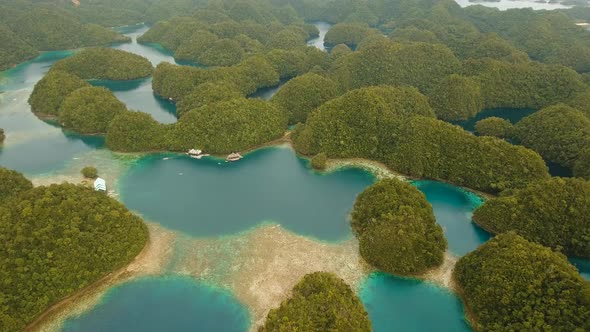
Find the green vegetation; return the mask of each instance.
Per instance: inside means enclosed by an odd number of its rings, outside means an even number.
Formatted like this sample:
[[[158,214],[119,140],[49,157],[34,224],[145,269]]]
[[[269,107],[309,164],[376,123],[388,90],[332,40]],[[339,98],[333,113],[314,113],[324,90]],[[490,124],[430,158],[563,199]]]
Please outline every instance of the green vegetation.
[[[567,167],[573,167],[577,159],[581,157],[582,152],[590,147],[590,118],[586,117],[582,112],[565,105],[556,105],[541,110],[523,119],[516,124],[516,134],[522,145],[530,148],[536,151],[547,160],[552,161]]]
[[[464,256],[459,260],[453,272],[453,277],[461,291],[466,305],[471,314],[472,324],[477,331],[585,331],[590,330],[590,283],[584,281],[574,266],[570,264],[565,256],[542,246],[528,241],[513,233],[506,233],[489,240],[475,251]]]
[[[0,202],[4,202],[6,200],[10,197],[15,196],[22,192],[32,189],[33,187],[32,183],[21,174],[15,171],[0,167]]]
[[[348,46],[354,50],[360,42],[365,38],[373,34],[378,33],[377,31],[361,24],[355,24],[341,23],[335,25],[327,32],[325,36],[324,43],[329,46],[334,46],[340,44],[344,44]]]
[[[478,6],[478,8],[466,8],[465,12],[469,20],[483,32],[494,32],[528,54],[532,59],[548,63],[565,65],[581,72],[586,72],[590,70],[590,45],[588,44],[587,33],[584,28],[575,26],[572,19],[556,11],[513,10],[504,12],[488,8]]]
[[[59,120],[64,127],[79,133],[88,134],[106,133],[108,127],[113,118],[118,114],[126,110],[126,106],[113,95],[108,89],[101,87],[86,87],[75,90],[62,103],[59,114]]]
[[[83,79],[125,80],[130,80],[142,78],[150,76],[153,72],[153,68],[149,60],[141,56],[123,51],[109,48],[90,48],[81,51],[71,57],[58,61],[53,65],[52,70],[62,70],[78,76]]]
[[[275,103],[277,107],[286,113],[289,117],[289,123],[292,124],[299,122],[305,122],[309,113],[310,112],[325,102],[336,97],[338,93],[337,86],[332,80],[313,73],[309,73],[304,75],[296,77],[287,83],[272,97],[271,102]]]
[[[84,178],[92,179],[96,179],[98,176],[98,170],[94,167],[90,166],[86,166],[81,170],[81,174],[85,177]]]
[[[306,125],[298,128],[293,134],[295,147],[301,154],[312,155],[323,152],[333,158],[364,158],[382,162],[393,169],[412,176],[446,180],[457,184],[484,191],[497,192],[510,188],[522,187],[535,180],[548,178],[547,168],[541,157],[536,153],[523,147],[512,145],[505,141],[488,137],[476,137],[455,126],[436,119],[424,117],[428,112],[433,116],[424,97],[414,89],[412,94],[393,98],[397,104],[388,104],[385,92],[380,89],[397,89],[389,87],[373,87],[351,91],[338,98],[329,101],[310,113]]]
[[[246,150],[278,138],[282,136],[287,127],[286,116],[271,104],[259,99],[252,99],[240,98],[207,105],[184,114],[174,126],[173,133],[173,150],[184,151],[195,147],[211,153],[227,153]]]
[[[182,99],[177,105],[177,116],[180,117],[188,111],[210,104],[221,101],[225,101],[242,97],[244,96],[232,83],[221,81],[219,82],[209,83],[204,83],[199,85],[189,94]]]
[[[38,55],[38,51],[21,39],[12,31],[6,26],[0,23],[0,71],[7,69],[23,61],[31,59]]]
[[[367,313],[360,300],[343,280],[331,273],[323,272],[316,272],[306,275],[294,287],[290,298],[282,302],[279,308],[270,310],[264,325],[258,328],[260,332],[283,331],[308,331],[312,332],[331,331],[371,331],[371,324]]]
[[[271,103],[258,99],[248,99],[241,97],[236,99],[211,103],[184,113],[177,123],[169,125],[161,125],[150,116],[139,112],[123,112],[114,118],[109,127],[106,138],[106,144],[111,150],[126,152],[155,151],[165,150],[172,151],[186,151],[192,148],[198,148],[208,152],[219,154],[245,150],[265,143],[281,137],[287,128],[287,117]]]
[[[531,183],[525,188],[508,192],[499,197],[487,201],[474,212],[474,220],[484,228],[494,233],[501,233],[512,230],[527,239],[557,249],[562,248],[566,254],[573,256],[590,257],[590,182],[580,179],[571,179],[553,178],[549,180]]]
[[[109,29],[93,24],[87,24],[79,19],[75,14],[69,13],[53,4],[41,4],[31,1],[24,0],[20,1],[3,1],[0,5],[0,52],[0,70],[4,70],[16,64],[34,57],[38,55],[39,51],[45,51],[71,49],[90,46],[106,46],[114,42],[125,42],[129,39]]]
[[[164,143],[162,139],[166,130],[165,126],[157,122],[148,114],[142,112],[124,111],[117,115],[111,122],[107,131],[106,140],[106,144],[111,150],[123,152],[145,152],[163,149]]]
[[[490,117],[478,121],[475,125],[475,130],[479,135],[484,136],[491,136],[500,138],[505,139],[510,139],[514,137],[515,129],[511,122],[505,119],[500,118],[496,117]]]
[[[352,214],[352,227],[359,240],[359,249],[362,257],[371,265],[387,273],[402,275],[414,275],[423,273],[442,264],[447,244],[441,226],[436,223],[432,208],[423,194],[414,186],[396,179],[388,179],[380,181],[366,189],[357,197]]]
[[[404,44],[391,42],[386,39],[382,39],[377,42],[371,43],[358,51],[337,61],[331,72],[331,78],[347,90],[366,86],[379,85],[409,85],[417,88],[424,93],[428,93],[450,75],[460,71],[461,63],[454,55],[452,51],[443,45],[437,44],[416,43]]]
[[[185,66],[176,66],[164,62],[159,64],[155,70],[152,85],[154,92],[159,95],[166,98],[170,98],[175,101],[180,101],[186,96],[195,90],[196,87],[204,83],[219,83],[223,81],[232,85],[245,96],[253,93],[258,89],[277,85],[279,81],[279,76],[271,64],[263,56],[252,56],[242,62],[238,65],[230,67],[222,67],[211,69],[207,69]]]
[[[579,159],[575,162],[573,169],[573,172],[574,176],[590,180],[590,149],[581,152]]]
[[[0,325],[4,331],[18,331],[53,304],[70,295],[129,263],[143,249],[148,237],[148,231],[141,219],[130,212],[120,203],[105,195],[88,188],[65,183],[46,187],[39,187],[22,192],[6,201],[0,207],[0,279],[3,283],[0,292],[2,310],[0,316]]]
[[[495,108],[531,108],[536,109],[567,101],[586,88],[578,74],[572,70],[565,67],[555,65],[549,66],[534,62],[512,63],[489,59],[481,60],[468,60],[463,67],[463,73],[467,76],[473,76],[481,84],[481,92],[484,102],[484,108],[488,109]]]
[[[568,105],[581,111],[588,117],[590,118],[590,89],[582,92],[576,95],[570,100],[566,101]]]
[[[28,100],[31,107],[32,112],[36,114],[47,116],[57,117],[61,106],[65,98],[78,89],[85,87],[91,87],[88,83],[73,74],[57,70],[52,70],[39,81],[36,84]]]
[[[4,141],[6,136],[5,137],[5,133],[3,129],[1,127],[0,129],[0,144],[4,142],[2,141]]]
[[[327,155],[324,153],[320,153],[316,155],[311,159],[311,167],[317,170],[323,170],[326,168],[327,162]]]
[[[475,80],[454,74],[441,81],[438,86],[434,88],[431,95],[430,102],[438,118],[443,120],[450,121],[466,120],[474,116],[481,111],[483,104],[479,83]]]
[[[334,46],[330,52],[331,58],[335,60],[339,58],[343,57],[352,53],[352,51],[347,45],[343,44],[339,44],[335,46]]]

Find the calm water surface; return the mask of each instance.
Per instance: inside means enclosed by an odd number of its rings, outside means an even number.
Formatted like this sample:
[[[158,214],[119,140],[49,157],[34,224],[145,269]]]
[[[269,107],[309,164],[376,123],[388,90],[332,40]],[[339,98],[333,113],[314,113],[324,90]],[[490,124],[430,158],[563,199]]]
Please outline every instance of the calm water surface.
[[[413,332],[441,331],[448,332],[465,332],[472,331],[464,319],[464,313],[462,304],[458,297],[446,290],[427,282],[390,276],[382,273],[373,273],[367,277],[361,286],[359,295],[371,319],[374,332],[390,332],[394,331]]]
[[[374,177],[367,172],[356,169],[346,169],[321,176],[309,168],[306,161],[297,157],[291,148],[275,148],[264,149],[248,154],[241,162],[231,163],[212,158],[199,160],[173,155],[152,155],[141,160],[120,180],[119,189],[122,201],[132,210],[136,210],[149,220],[156,221],[167,227],[196,236],[209,236],[238,233],[265,221],[279,223],[284,227],[297,233],[325,240],[341,240],[351,236],[348,215],[358,194],[374,181]]]
[[[141,279],[126,283],[109,290],[99,305],[81,316],[66,321],[62,331],[67,332],[157,332],[168,331],[183,332],[206,331],[243,332],[247,331],[250,324],[249,314],[246,308],[229,292],[197,282],[187,277],[161,277]]]

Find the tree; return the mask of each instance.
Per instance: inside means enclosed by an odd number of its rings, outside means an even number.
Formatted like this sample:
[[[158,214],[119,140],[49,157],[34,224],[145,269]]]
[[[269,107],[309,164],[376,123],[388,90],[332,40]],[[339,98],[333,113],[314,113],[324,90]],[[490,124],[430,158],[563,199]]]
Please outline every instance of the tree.
[[[259,332],[284,331],[308,331],[312,332],[331,331],[371,331],[371,324],[367,313],[360,300],[343,280],[331,273],[323,272],[316,272],[305,275],[293,289],[291,297],[281,303],[280,307],[269,311],[265,324],[259,328]]]
[[[83,50],[71,57],[58,61],[53,65],[52,70],[59,70],[68,72],[84,79],[124,80],[130,80],[148,77],[153,73],[153,68],[149,60],[144,57],[131,53],[119,50],[108,48],[90,48]]]
[[[270,103],[259,99],[252,99],[240,98],[227,101],[223,101],[203,106],[185,113],[173,127],[172,136],[172,150],[183,151],[193,148],[198,148],[211,153],[227,153],[249,149],[281,137],[286,129],[287,117]]]
[[[223,81],[206,83],[197,86],[194,91],[183,98],[177,105],[177,116],[180,117],[187,112],[194,109],[213,103],[221,101],[225,101],[242,97],[245,96],[231,83]]]
[[[590,180],[590,149],[587,149],[580,154],[579,158],[575,162],[573,170],[574,176]]]
[[[64,127],[75,131],[79,133],[89,134],[106,133],[110,123],[118,114],[126,110],[126,106],[113,95],[108,89],[101,87],[86,87],[74,91],[65,99],[60,109],[59,118]]]
[[[111,149],[115,151],[128,152],[134,152],[157,151],[162,149],[166,144],[164,138],[166,127],[157,122],[148,114],[141,112],[124,111],[117,115],[111,122],[108,128],[106,138],[106,145]]]
[[[298,126],[292,135],[295,149],[299,152],[308,155],[324,152],[332,158],[363,158],[380,161],[399,172],[413,176],[440,179],[484,191],[497,192],[510,188],[522,187],[532,181],[549,178],[547,168],[542,158],[535,152],[520,146],[515,146],[505,141],[488,137],[478,137],[466,132],[461,128],[433,118],[433,114],[424,96],[411,88],[371,87],[351,91],[324,104],[310,113],[304,126]],[[407,91],[405,95],[399,91]]]
[[[430,96],[431,104],[438,118],[443,120],[450,121],[466,120],[476,115],[481,111],[483,104],[479,83],[472,79],[454,74],[441,81],[437,87],[435,87]]]
[[[334,46],[340,44],[344,44],[348,46],[353,49],[366,37],[377,32],[376,30],[372,29],[365,25],[360,24],[340,23],[331,27],[329,31],[326,33],[324,41],[325,45]]]
[[[1,127],[0,129],[0,144],[4,142],[2,141],[4,141],[6,136],[5,137],[5,133],[3,129]]]
[[[0,267],[0,278],[3,282],[0,292],[3,308],[0,323],[4,330],[19,331],[53,304],[69,296],[114,271],[123,267],[131,262],[143,248],[148,238],[147,228],[143,221],[114,199],[86,187],[65,183],[46,187],[39,187],[25,191],[6,201],[0,207]]]
[[[511,122],[505,119],[500,118],[496,117],[490,117],[478,121],[475,125],[475,130],[479,135],[484,136],[491,136],[500,138],[505,139],[509,139],[513,138],[515,129]]]
[[[521,144],[536,151],[547,160],[557,163],[566,167],[573,167],[576,161],[586,149],[590,148],[590,118],[586,117],[582,112],[568,106],[562,104],[545,108],[528,116],[520,121],[516,125],[516,136],[520,140]]]
[[[359,247],[361,255],[369,264],[387,273],[403,275],[417,275],[442,264],[447,244],[442,228],[436,223],[432,208],[424,196],[416,187],[396,179],[386,179],[378,182],[368,188],[357,197],[352,214],[352,227],[359,240]]]
[[[96,168],[91,166],[86,166],[81,170],[81,174],[85,177],[83,178],[92,179],[96,179],[98,176],[98,172]]]
[[[326,167],[327,161],[327,157],[325,153],[320,153],[316,155],[311,159],[311,167],[317,170],[324,170]]]
[[[32,183],[21,174],[15,171],[0,167],[0,204],[12,196],[15,196],[22,192],[29,190],[33,187]]]
[[[536,330],[559,331],[586,331],[590,329],[590,284],[582,279],[575,267],[570,264],[565,256],[540,245],[528,241],[513,233],[505,233],[492,238],[475,251],[464,256],[458,261],[453,272],[453,278],[459,288],[472,319],[473,329],[484,331],[529,331]]]
[[[88,83],[74,75],[63,71],[56,70],[52,70],[39,81],[35,85],[33,90],[27,102],[31,105],[31,109],[33,113],[45,116],[58,116],[60,107],[64,99],[76,90],[85,87],[91,87]]]
[[[298,122],[305,122],[307,118],[308,113],[330,99],[335,98],[338,93],[336,84],[332,80],[313,73],[309,73],[297,77],[291,80],[287,83],[271,98],[271,102],[288,115],[290,124],[294,124]]]
[[[525,188],[507,192],[501,196],[487,201],[474,212],[474,221],[495,234],[510,231],[515,231],[528,240],[557,249],[563,248],[564,252],[571,256],[590,257],[590,182],[580,179],[550,178],[552,179],[531,183]]]

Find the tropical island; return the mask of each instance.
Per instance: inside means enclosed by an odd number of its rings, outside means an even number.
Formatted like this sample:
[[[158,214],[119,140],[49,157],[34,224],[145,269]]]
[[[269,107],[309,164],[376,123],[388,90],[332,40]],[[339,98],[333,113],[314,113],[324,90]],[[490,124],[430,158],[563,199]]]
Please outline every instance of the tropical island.
[[[3,268],[0,272],[3,281],[2,294],[3,313],[0,317],[0,326],[7,331],[19,331],[48,308],[65,297],[89,285],[117,269],[125,266],[134,259],[144,246],[148,238],[147,228],[141,219],[129,211],[120,203],[104,194],[88,188],[67,183],[45,187],[33,187],[31,182],[15,171],[0,168],[0,235],[2,239],[0,258]]]
[[[82,79],[89,80],[131,80],[148,77],[152,74],[153,68],[150,62],[144,57],[124,51],[107,48],[88,48],[77,53],[73,56],[59,61],[53,65],[52,70],[64,71],[77,76]]]
[[[268,3],[256,0],[201,3],[180,0],[115,2],[102,0],[75,4],[60,1],[48,6],[27,0],[0,5],[0,69],[35,57],[40,51],[86,48],[56,62],[36,84],[28,99],[33,114],[84,140],[104,139],[105,152],[139,153],[164,161],[196,148],[216,155],[250,151],[280,142],[289,144],[321,177],[344,165],[368,165],[409,178],[440,181],[480,193],[488,199],[474,212],[473,221],[495,237],[463,257],[456,257],[427,197],[416,186],[398,179],[379,179],[357,196],[351,211],[347,254],[356,259],[345,268],[365,277],[375,270],[391,276],[433,280],[432,274],[447,274],[448,280],[434,280],[456,292],[465,302],[467,318],[475,331],[533,330],[582,331],[590,329],[590,288],[566,256],[590,258],[590,74],[590,32],[574,24],[578,19],[590,19],[590,12],[573,9],[553,11],[516,10],[504,11],[478,6],[462,8],[453,1],[297,1]],[[47,308],[130,263],[144,247],[151,233],[141,219],[113,198],[77,184],[36,185],[17,172],[0,168],[0,256],[3,286],[0,292],[0,329],[20,331]],[[289,292],[271,283],[268,297],[246,298],[256,305],[256,321],[261,331],[372,330],[367,310],[357,295],[360,278],[322,272],[324,266],[314,266]],[[162,124],[143,110],[128,106],[114,89],[95,86],[96,80],[148,82],[157,101],[172,107],[176,122]],[[108,26],[147,22],[146,33],[133,39],[134,45],[167,51],[168,62],[152,63],[141,55],[105,47],[130,40]],[[332,23],[323,40],[323,50],[310,44],[321,35],[317,22]],[[198,247],[205,267],[217,258],[204,247]],[[273,87],[279,90],[267,100],[255,97],[256,93]],[[266,274],[249,279],[251,289],[266,284]],[[571,172],[572,178],[555,177],[554,164]],[[96,168],[86,167],[81,172],[87,181],[98,176]],[[499,109],[506,110],[504,117],[485,115]],[[281,234],[276,225],[260,233]],[[225,280],[223,286],[234,287],[242,281]],[[273,237],[266,237],[266,246],[273,247]],[[193,275],[197,279],[209,275],[202,271]],[[283,238],[281,244],[303,241]],[[533,110],[526,116],[518,116],[523,109]],[[231,269],[248,269],[241,262]],[[473,119],[472,130],[462,126]],[[174,176],[186,176],[175,168]]]

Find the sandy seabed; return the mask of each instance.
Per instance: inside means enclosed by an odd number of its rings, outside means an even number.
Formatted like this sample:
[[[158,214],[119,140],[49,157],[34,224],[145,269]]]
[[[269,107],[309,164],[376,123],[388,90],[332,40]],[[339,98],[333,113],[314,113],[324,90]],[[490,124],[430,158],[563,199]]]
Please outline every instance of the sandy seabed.
[[[293,287],[304,275],[317,271],[334,272],[354,289],[358,289],[363,279],[373,270],[360,258],[357,239],[352,237],[340,242],[325,242],[295,234],[272,222],[265,222],[249,230],[233,235],[198,238],[165,228],[157,223],[147,222],[150,235],[149,242],[139,255],[128,266],[110,274],[79,292],[53,306],[28,327],[25,331],[40,331],[47,332],[60,331],[65,320],[81,315],[95,307],[110,288],[135,279],[150,276],[183,275],[231,290],[238,300],[249,309],[252,322],[251,331],[255,331],[264,321],[269,310],[278,307],[282,301],[288,298]],[[107,150],[97,150],[72,161],[59,173],[33,178],[34,185],[44,185],[66,181],[74,183],[84,182],[79,173],[83,163],[94,164],[107,175],[107,180],[115,189],[117,180],[137,157],[114,154]],[[406,179],[379,163],[360,159],[330,160],[327,173],[346,167],[362,168],[374,174],[378,179],[394,177]],[[418,278],[430,281],[442,287],[453,289],[451,274],[457,258],[447,252],[443,264],[438,268],[428,272]],[[117,197],[117,193],[113,191],[112,196]]]

